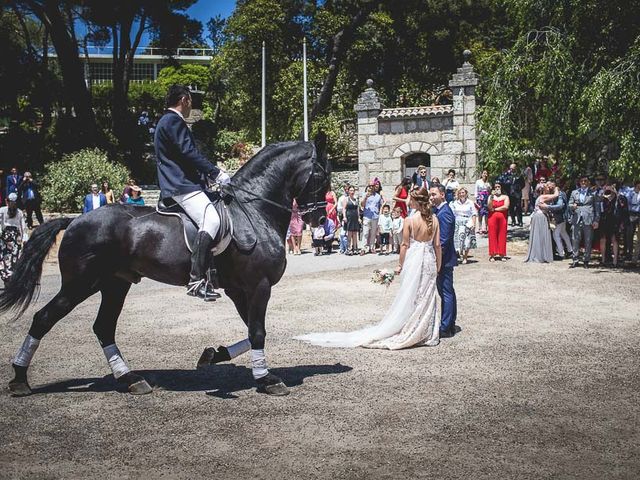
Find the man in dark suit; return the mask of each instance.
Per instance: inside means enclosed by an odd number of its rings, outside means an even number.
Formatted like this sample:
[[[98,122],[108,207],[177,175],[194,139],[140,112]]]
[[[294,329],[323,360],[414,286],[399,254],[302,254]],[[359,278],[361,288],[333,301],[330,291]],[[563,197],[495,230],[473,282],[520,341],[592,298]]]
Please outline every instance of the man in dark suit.
[[[221,183],[229,182],[229,176],[200,153],[197,148],[192,134],[185,121],[191,111],[192,99],[188,88],[181,85],[174,85],[169,88],[166,98],[167,110],[156,126],[154,141],[156,155],[158,176],[161,192],[161,198],[171,198],[177,202],[198,226],[199,230],[192,253],[190,278],[187,288],[188,295],[211,301],[220,297],[206,277],[212,261],[212,250],[220,225],[220,219],[215,208],[211,203],[203,187],[202,177],[205,176]],[[214,279],[216,274],[215,269],[211,269]]]
[[[13,167],[11,170],[10,175],[7,176],[6,183],[6,196],[12,193],[18,193],[18,189],[21,183],[22,179],[18,174],[17,168]]]
[[[452,337],[455,333],[455,325],[457,314],[457,305],[456,294],[453,285],[453,270],[457,263],[457,259],[454,244],[455,216],[449,206],[445,201],[445,187],[441,185],[431,187],[429,191],[434,210],[439,221],[440,233],[440,239],[442,251],[442,265],[437,277],[437,288],[442,301],[441,306],[442,313],[440,331],[440,338],[445,338]]]
[[[107,200],[105,195],[100,191],[97,184],[91,184],[91,192],[85,196],[83,208],[83,213],[86,213],[96,209],[107,204]]]
[[[31,172],[25,172],[22,180],[19,185],[17,193],[22,205],[26,211],[26,223],[29,228],[33,228],[33,216],[34,212],[40,226],[45,222],[41,211],[41,198],[38,183],[34,181]]]
[[[588,269],[590,260],[594,230],[598,230],[600,214],[597,195],[595,190],[591,189],[589,178],[586,176],[582,176],[579,181],[580,187],[572,192],[568,203],[570,212],[570,222],[572,229],[573,255],[573,261],[569,268],[574,268],[578,266],[578,258],[581,240],[584,240],[585,253],[583,267]]]

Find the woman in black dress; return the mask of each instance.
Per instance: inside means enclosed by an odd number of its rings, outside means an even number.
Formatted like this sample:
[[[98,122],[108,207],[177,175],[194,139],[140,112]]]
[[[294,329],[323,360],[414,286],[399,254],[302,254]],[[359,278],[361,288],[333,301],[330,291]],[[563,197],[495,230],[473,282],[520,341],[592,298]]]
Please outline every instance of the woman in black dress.
[[[605,187],[601,203],[601,212],[599,224],[600,236],[600,249],[602,257],[601,263],[605,264],[607,257],[607,251],[610,245],[612,246],[613,258],[613,266],[618,267],[618,261],[619,245],[618,240],[620,225],[620,210],[617,203],[617,193],[613,186],[609,185]]]
[[[348,190],[348,195],[344,200],[342,208],[345,213],[344,227],[347,232],[347,248],[346,255],[356,254],[358,250],[358,235],[360,228],[360,203],[355,196],[355,188],[351,185]]]

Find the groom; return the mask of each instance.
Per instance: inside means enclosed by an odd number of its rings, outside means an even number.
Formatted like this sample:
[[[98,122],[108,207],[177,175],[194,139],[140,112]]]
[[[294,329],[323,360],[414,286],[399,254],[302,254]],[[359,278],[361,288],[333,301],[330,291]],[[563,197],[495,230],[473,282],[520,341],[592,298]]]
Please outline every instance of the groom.
[[[455,217],[450,207],[445,201],[445,187],[440,185],[430,187],[430,196],[434,211],[438,219],[440,228],[440,240],[442,251],[442,265],[437,277],[437,288],[442,301],[441,308],[442,314],[440,330],[440,338],[446,338],[453,337],[455,333],[455,325],[457,314],[457,304],[455,291],[453,285],[453,269],[457,264],[457,260],[454,243]]]

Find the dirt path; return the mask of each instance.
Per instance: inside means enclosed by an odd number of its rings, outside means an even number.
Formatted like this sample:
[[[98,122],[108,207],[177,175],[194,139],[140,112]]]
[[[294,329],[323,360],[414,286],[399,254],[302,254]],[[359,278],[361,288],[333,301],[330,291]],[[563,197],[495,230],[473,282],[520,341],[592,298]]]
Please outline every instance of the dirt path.
[[[0,478],[462,478],[638,478],[640,467],[638,344],[640,280],[639,271],[567,270],[568,264],[524,265],[520,255],[506,263],[488,264],[486,256],[455,271],[461,333],[433,348],[419,348],[398,352],[320,349],[292,340],[292,336],[306,332],[356,328],[379,319],[399,286],[386,289],[369,281],[373,264],[392,264],[388,258],[364,257],[346,265],[343,257],[317,258],[306,255],[292,259],[287,275],[274,291],[268,314],[267,354],[271,368],[293,388],[290,397],[274,398],[255,393],[246,356],[231,364],[198,371],[193,369],[203,347],[238,340],[245,332],[228,298],[209,306],[186,297],[182,290],[146,281],[133,288],[122,316],[118,334],[119,346],[133,368],[141,371],[156,387],[154,394],[137,398],[124,393],[115,386],[91,329],[100,297],[93,297],[70,314],[43,341],[29,373],[37,394],[20,400],[0,394]],[[32,308],[24,321],[0,323],[0,377],[4,383],[11,378],[9,361],[28,329]],[[38,308],[56,292],[59,279],[48,265]]]

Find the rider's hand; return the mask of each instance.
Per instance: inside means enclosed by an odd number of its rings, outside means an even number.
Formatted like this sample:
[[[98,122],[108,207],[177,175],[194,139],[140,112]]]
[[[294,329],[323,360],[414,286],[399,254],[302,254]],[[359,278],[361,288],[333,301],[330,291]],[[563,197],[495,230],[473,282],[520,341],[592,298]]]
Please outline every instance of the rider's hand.
[[[216,182],[222,185],[226,185],[226,184],[230,183],[231,179],[229,175],[225,172],[224,171],[220,171],[220,172],[216,178]]]

